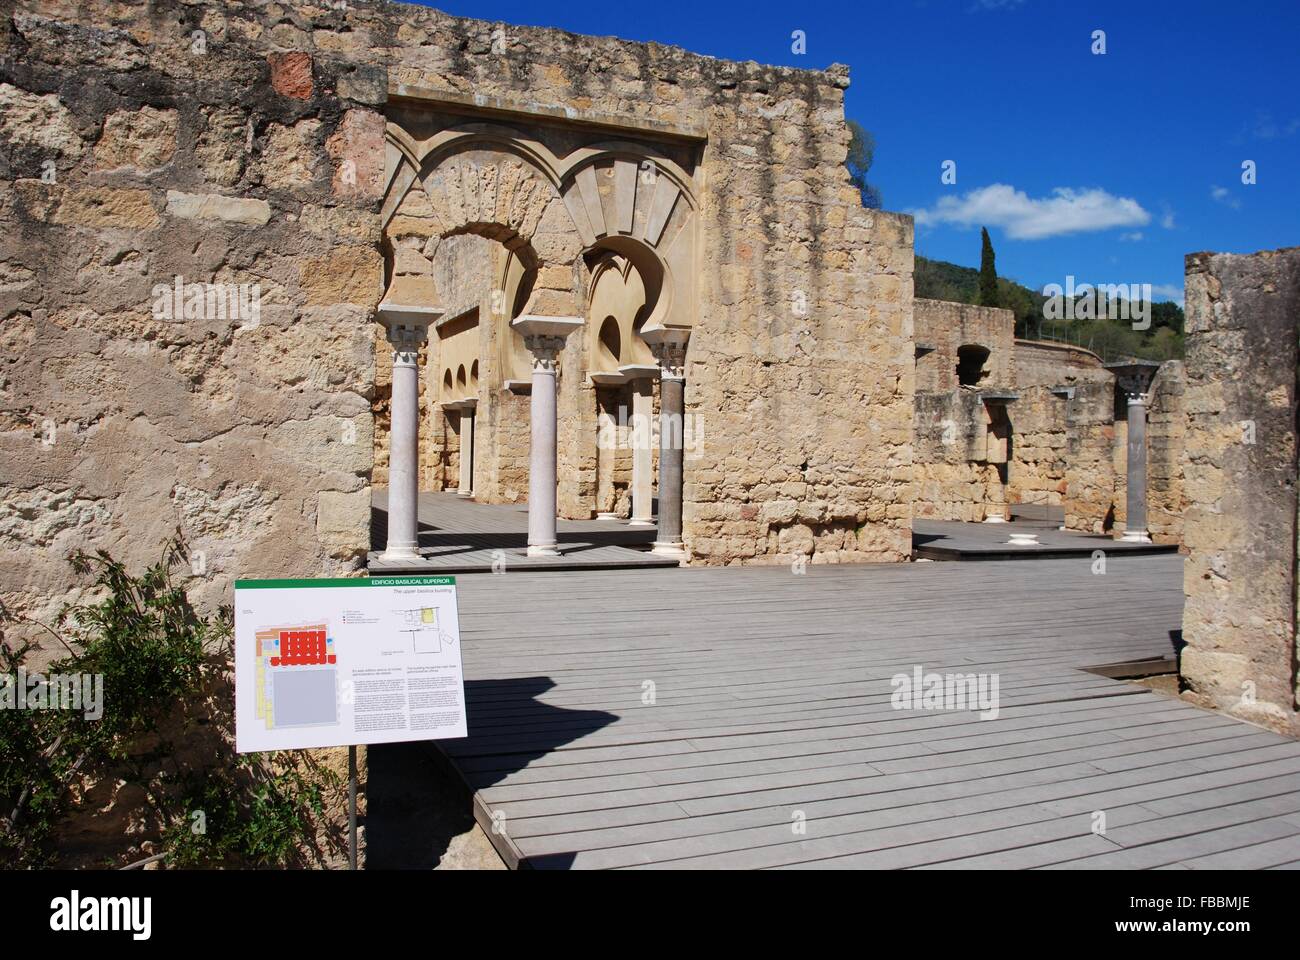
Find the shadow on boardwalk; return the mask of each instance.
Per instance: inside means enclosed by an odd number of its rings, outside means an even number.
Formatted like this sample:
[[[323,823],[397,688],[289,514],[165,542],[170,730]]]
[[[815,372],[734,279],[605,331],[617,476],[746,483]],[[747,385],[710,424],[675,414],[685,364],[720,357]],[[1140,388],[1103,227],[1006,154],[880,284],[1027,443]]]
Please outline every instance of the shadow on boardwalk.
[[[431,869],[441,864],[454,838],[471,830],[475,821],[470,789],[438,748],[428,741],[370,746],[368,753],[366,860],[367,869]],[[604,727],[619,718],[605,711],[567,709],[546,704],[536,699],[557,685],[548,676],[466,682],[469,738],[443,741],[440,746],[453,758],[474,791],[491,786],[547,754]],[[558,854],[520,865],[552,869],[568,867],[574,854]],[[503,839],[491,835],[492,842],[502,851]]]

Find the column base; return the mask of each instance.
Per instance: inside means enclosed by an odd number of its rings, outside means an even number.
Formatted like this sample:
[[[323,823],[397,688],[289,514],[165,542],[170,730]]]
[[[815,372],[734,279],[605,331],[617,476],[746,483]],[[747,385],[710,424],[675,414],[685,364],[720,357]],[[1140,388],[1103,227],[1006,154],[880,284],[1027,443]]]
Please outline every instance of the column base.
[[[621,520],[622,518],[620,514],[616,512],[609,511],[605,512],[597,512],[596,519],[605,520]]]
[[[688,560],[688,555],[684,548],[684,543],[680,541],[673,542],[655,541],[652,545],[651,553],[655,555],[681,560]]]
[[[527,556],[534,557],[541,557],[546,556],[557,557],[561,555],[556,544],[530,544],[527,548]]]
[[[386,562],[397,561],[407,561],[420,559],[420,555],[416,547],[406,546],[389,546],[379,555],[379,559]]]
[[[1136,530],[1130,531],[1126,530],[1121,538],[1121,542],[1140,543],[1144,543],[1149,544],[1153,542],[1148,532],[1144,530]]]
[[[656,526],[656,522],[653,519],[633,518],[627,521],[627,525],[635,527],[652,527]]]
[[[1007,522],[1004,516],[990,515],[985,518],[982,522],[987,523],[1003,523]]]
[[[474,493],[472,490],[464,491],[458,489],[455,494],[459,497],[468,499],[473,497]]]

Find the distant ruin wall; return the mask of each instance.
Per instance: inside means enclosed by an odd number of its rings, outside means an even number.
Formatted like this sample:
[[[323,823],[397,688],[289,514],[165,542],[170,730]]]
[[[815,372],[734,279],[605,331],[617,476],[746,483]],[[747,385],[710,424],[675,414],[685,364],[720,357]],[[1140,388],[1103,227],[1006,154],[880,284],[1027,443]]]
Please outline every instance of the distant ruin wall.
[[[990,445],[990,411],[980,397],[981,390],[1004,391],[1013,387],[1016,379],[1013,348],[1015,318],[1011,310],[918,298],[914,304],[917,384],[913,418],[914,450],[913,518],[980,522],[991,512],[1002,514],[1006,500],[1002,474],[1008,467],[998,458],[999,444]],[[982,366],[962,365],[962,347],[987,350]],[[1015,403],[1008,410],[1013,424],[1019,414]]]
[[[1096,417],[1105,417],[1104,401],[1114,378],[1102,368],[1101,359],[1088,351],[1067,345],[1018,340],[1014,346],[1017,400],[1012,411],[1015,437],[1014,454],[1010,474],[1010,502],[1062,506],[1071,503],[1076,526],[1103,518],[1110,506],[1109,490],[1112,482],[1110,462],[1090,443],[1090,439],[1105,445],[1111,436],[1102,430],[1092,435]]]
[[[1297,700],[1296,618],[1297,608],[1297,347],[1300,319],[1300,247],[1247,255],[1189,254],[1186,263],[1186,355],[1184,488],[1187,501],[1184,535],[1188,552],[1184,583],[1186,597],[1180,670],[1190,699],[1281,731],[1300,734]]]

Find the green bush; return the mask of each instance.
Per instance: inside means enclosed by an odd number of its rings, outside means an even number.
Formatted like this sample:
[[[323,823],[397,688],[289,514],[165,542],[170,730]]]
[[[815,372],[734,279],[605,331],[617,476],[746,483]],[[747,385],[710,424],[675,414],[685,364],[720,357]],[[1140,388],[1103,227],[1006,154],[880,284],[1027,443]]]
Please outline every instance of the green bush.
[[[233,750],[232,624],[229,607],[206,619],[197,615],[171,573],[189,559],[179,536],[166,546],[161,560],[136,577],[106,552],[72,554],[70,561],[77,574],[94,578],[98,602],[64,606],[53,625],[40,625],[0,610],[0,625],[23,622],[55,639],[68,653],[42,671],[43,675],[98,675],[103,677],[103,714],[92,720],[79,710],[0,710],[0,857],[12,866],[58,865],[61,835],[81,818],[96,815],[85,801],[87,792],[106,785],[119,796],[142,798],[128,811],[132,829],[108,859],[114,866],[141,859],[141,841],[151,841],[150,858],[175,866],[292,866],[319,862],[325,855],[317,837],[331,853],[341,849],[340,829],[323,824],[326,796],[340,787],[340,778],[304,752],[238,755]],[[0,666],[12,676],[26,663],[32,644],[14,644],[0,631]]]

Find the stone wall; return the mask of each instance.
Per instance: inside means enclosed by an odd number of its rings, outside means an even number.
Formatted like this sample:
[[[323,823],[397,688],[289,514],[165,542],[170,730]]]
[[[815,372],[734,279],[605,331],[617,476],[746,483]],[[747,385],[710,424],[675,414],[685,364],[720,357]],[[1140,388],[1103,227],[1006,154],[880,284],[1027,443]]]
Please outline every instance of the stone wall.
[[[5,363],[0,380],[0,585],[5,603],[16,613],[47,619],[70,594],[69,550],[103,548],[136,568],[159,557],[163,543],[178,527],[201,558],[187,587],[202,606],[227,601],[236,576],[329,576],[358,571],[368,545],[375,370],[373,317],[381,282],[378,222],[385,80],[378,51],[391,41],[395,25],[366,10],[365,39],[350,31],[357,15],[306,7],[160,2],[144,5],[45,1],[7,4],[0,22],[0,312]],[[245,301],[232,309],[228,295],[244,285]],[[180,277],[180,315],[169,292]]]
[[[1016,381],[1013,347],[1015,318],[1011,310],[916,298],[914,307],[915,365],[913,517],[917,518],[979,522],[991,513],[1004,513],[1006,461],[990,455],[990,428],[994,412],[980,399],[981,391],[1008,391]],[[959,376],[963,346],[979,347],[989,351],[981,369],[970,368],[964,385]],[[1014,424],[1018,408],[1013,403],[1009,416]]]
[[[1104,517],[1111,499],[1099,495],[1113,483],[1110,461],[1087,443],[1097,416],[1105,418],[1105,399],[1113,389],[1113,377],[1102,368],[1101,359],[1086,350],[1062,344],[1017,340],[1014,348],[1017,400],[1013,409],[1015,440],[1010,483],[1010,502],[1064,506],[1070,499],[1071,482],[1078,498],[1075,502],[1076,524],[1085,516],[1094,521]],[[1092,438],[1108,444],[1111,436],[1102,430]]]
[[[1186,413],[1184,406],[1185,388],[1185,370],[1183,362],[1174,360],[1163,363],[1153,384],[1152,397],[1148,419],[1148,530],[1156,543],[1182,543],[1186,504],[1184,485],[1184,460]]]
[[[700,211],[698,287],[680,302],[696,304],[687,363],[687,408],[705,431],[703,455],[685,462],[685,538],[697,561],[899,560],[909,556],[912,466],[912,229],[910,217],[863,209],[843,167],[849,136],[843,117],[844,68],[818,72],[723,61],[668,47],[454,18],[427,8],[354,0],[346,4],[18,1],[0,21],[0,303],[6,359],[1,390],[3,598],[15,611],[47,617],[69,594],[68,550],[104,548],[135,566],[151,559],[178,525],[207,563],[189,586],[203,606],[227,600],[235,576],[322,576],[358,571],[367,549],[376,416],[384,418],[373,311],[381,294],[384,255],[378,213],[384,174],[384,122],[392,87],[499,106],[573,126],[571,140],[608,139],[625,125],[672,144],[681,129],[700,131],[697,173],[709,191]],[[595,397],[578,376],[562,382],[562,509],[577,514],[595,504]],[[180,276],[183,284],[258,284],[261,308],[254,323],[208,313],[168,320],[155,290]],[[479,414],[525,437],[527,398],[507,393]],[[499,496],[523,497],[527,479],[513,453],[497,461]],[[562,369],[581,371],[582,338],[571,338]]]
[[[1186,597],[1180,670],[1188,698],[1281,731],[1300,734],[1297,700],[1296,616],[1297,608],[1297,342],[1300,319],[1300,247],[1245,256],[1203,253],[1188,255],[1186,266],[1185,496]]]
[[[849,135],[843,120],[844,68],[818,72],[719,61],[670,48],[511,26],[494,45],[500,26],[459,21],[430,11],[404,11],[389,80],[406,92],[400,124],[423,142],[450,123],[438,111],[472,116],[469,95],[492,106],[495,121],[534,138],[561,158],[610,138],[648,144],[672,157],[708,190],[700,200],[696,290],[677,291],[697,304],[687,358],[686,406],[704,435],[703,450],[685,463],[684,535],[696,563],[779,562],[799,554],[819,560],[904,560],[910,553],[912,374],[911,220],[906,216],[863,210],[843,166]],[[559,361],[560,512],[567,516],[590,516],[597,508],[597,408],[594,389],[585,379],[587,337],[572,336]],[[554,292],[566,292],[564,206],[550,203],[541,213],[535,231],[547,241],[538,281]],[[498,435],[526,423],[526,398],[501,392],[490,398],[497,412],[480,407],[481,428]],[[527,487],[514,472],[490,495],[506,499]],[[460,192],[447,205],[478,204],[484,195]],[[575,286],[576,311],[585,317],[585,288]],[[494,469],[507,469],[513,446],[496,457]]]

